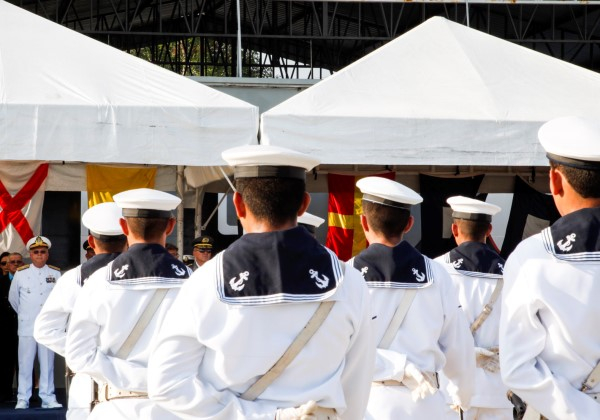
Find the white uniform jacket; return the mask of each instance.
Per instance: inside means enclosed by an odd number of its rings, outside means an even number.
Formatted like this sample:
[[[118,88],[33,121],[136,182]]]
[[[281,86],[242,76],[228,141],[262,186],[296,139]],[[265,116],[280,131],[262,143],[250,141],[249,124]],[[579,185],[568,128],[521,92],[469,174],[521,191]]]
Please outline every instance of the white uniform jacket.
[[[450,261],[450,252],[435,259],[435,261],[442,263],[450,276],[453,286],[457,293],[460,304],[466,316],[468,324],[472,325],[482,312],[485,305],[489,303],[492,293],[502,279],[502,275],[475,271],[457,270]],[[504,385],[499,371],[494,373],[477,366],[475,373],[475,380],[474,393],[471,399],[471,407],[500,408],[512,408],[512,404],[508,400],[506,395],[508,388]],[[474,335],[475,346],[487,349],[499,347],[499,329],[501,306],[501,297],[498,297],[490,314],[483,323],[476,331]],[[484,247],[487,245],[479,244]],[[470,245],[475,243],[464,244]]]
[[[522,242],[508,258],[504,275],[505,281],[500,328],[500,358],[503,380],[510,389],[547,418],[560,420],[600,418],[600,404],[578,389],[600,359],[600,257],[599,234],[600,208],[577,211],[561,218],[550,227]],[[589,392],[600,392],[598,385]]]
[[[92,273],[112,261],[119,254],[98,254],[83,264],[64,273],[48,297],[36,319],[34,327],[34,339],[56,353],[64,357],[67,329],[72,311],[83,284],[86,278],[82,279],[82,266],[85,266],[84,272],[89,273],[91,269]]]
[[[78,295],[81,288],[77,283],[79,266],[66,272],[60,279],[48,297],[36,319],[34,327],[34,337],[36,341],[44,345],[56,353],[64,357],[65,351],[66,334],[69,318]]]
[[[38,268],[31,264],[21,268],[16,272],[11,284],[9,292],[9,301],[11,305],[18,314],[18,335],[33,337],[34,323],[45,302],[61,275],[60,271],[47,265]]]
[[[260,297],[230,298],[223,291],[230,286],[241,294],[253,287],[256,265],[267,271],[287,267],[288,278],[281,278],[285,286],[299,283],[286,282],[291,276],[304,276],[304,270],[295,270],[287,265],[278,265],[282,261],[275,253],[282,249],[271,245],[269,237],[281,235],[299,242],[315,241],[302,227],[276,233],[246,234],[233,245],[245,242],[250,244],[245,250],[257,258],[233,258],[233,263],[240,263],[239,276],[224,275],[227,271],[223,257],[233,246],[217,255],[195,272],[182,288],[162,327],[158,344],[151,356],[149,367],[149,392],[152,399],[181,418],[192,419],[274,419],[278,408],[296,407],[312,399],[324,407],[335,408],[343,419],[362,419],[366,407],[373,368],[375,347],[372,339],[368,292],[360,274],[348,265],[342,278],[339,261],[332,252],[317,244],[335,273],[326,277],[320,269],[306,270],[307,282],[328,288],[323,300],[334,300],[335,304],[320,328],[282,374],[254,401],[243,400],[239,396],[273,366],[304,327],[320,304],[308,295],[295,295],[288,299],[285,292]],[[310,260],[299,253],[290,263],[302,264]],[[252,267],[244,271],[245,261]]]
[[[89,374],[98,384],[107,383],[116,388],[129,391],[147,392],[147,361],[160,324],[169,310],[180,287],[191,271],[158,244],[135,244],[105,267],[98,270],[88,279],[79,294],[73,310],[66,340],[66,362],[74,372]],[[148,399],[134,399],[128,398],[101,403],[94,408],[89,418],[110,419],[152,418],[153,406]],[[122,359],[115,356],[133,329],[140,316],[157,289],[170,289],[127,358]],[[167,413],[162,413],[155,418],[170,418]]]
[[[462,407],[468,409],[473,389],[473,379],[475,368],[473,340],[465,316],[461,311],[456,293],[443,267],[438,263],[420,254],[406,242],[402,242],[393,249],[379,244],[373,244],[351,261],[357,269],[361,270],[368,284],[375,327],[375,342],[380,343],[407,289],[413,287],[406,283],[416,279],[416,288],[421,283],[403,321],[388,349],[377,348],[376,366],[373,381],[395,380],[402,381],[406,363],[411,362],[422,372],[436,372],[443,371],[458,389],[457,396]],[[378,385],[373,385],[368,410],[371,418],[387,418],[391,413],[410,412],[410,408],[402,407],[398,412],[389,408],[380,408],[383,400],[390,405],[407,403],[390,400],[389,391]],[[395,264],[385,264],[386,260],[397,258],[403,259],[407,253],[414,253],[413,257],[418,259],[422,266],[408,270],[409,275],[401,275],[395,268],[399,269],[406,261]],[[374,254],[370,259],[378,267],[366,266],[362,259],[367,251]],[[385,393],[383,397],[373,394]],[[373,273],[375,267],[380,274]],[[395,280],[389,277],[400,276]],[[399,390],[405,387],[392,387]]]

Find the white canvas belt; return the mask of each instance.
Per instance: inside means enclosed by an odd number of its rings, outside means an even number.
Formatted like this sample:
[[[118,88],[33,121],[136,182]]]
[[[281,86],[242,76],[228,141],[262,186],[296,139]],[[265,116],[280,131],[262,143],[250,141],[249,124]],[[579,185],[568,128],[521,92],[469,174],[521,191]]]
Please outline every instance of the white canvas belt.
[[[106,383],[104,383],[99,387],[98,394],[98,403],[106,402],[111,400],[120,399],[143,399],[148,398],[148,394],[144,392],[139,392],[124,390],[113,387]]]
[[[147,327],[164,298],[170,289],[166,288],[156,289],[130,333],[115,355],[115,357],[124,360],[128,357],[131,351]],[[148,398],[147,393],[124,390],[113,387],[106,383],[99,385],[97,395],[92,405],[93,407],[97,402],[100,403],[115,399],[138,398]]]
[[[406,289],[405,293],[400,302],[389,325],[384,334],[378,346],[381,349],[388,349],[397,333],[408,311],[417,292],[417,289]]]
[[[436,372],[422,372],[423,375],[428,381],[432,386],[439,389],[439,383],[438,378]],[[373,381],[372,384],[380,386],[407,386],[403,382],[395,380],[391,380]]]
[[[322,301],[319,306],[304,328],[296,337],[277,362],[262,376],[239,397],[245,400],[253,401],[274,381],[295,358],[316,332],[325,320],[336,301]]]
[[[482,311],[472,324],[471,324],[470,328],[472,335],[478,330],[488,317],[492,311],[494,305],[500,294],[503,287],[503,279],[498,279],[489,301],[484,307]]]

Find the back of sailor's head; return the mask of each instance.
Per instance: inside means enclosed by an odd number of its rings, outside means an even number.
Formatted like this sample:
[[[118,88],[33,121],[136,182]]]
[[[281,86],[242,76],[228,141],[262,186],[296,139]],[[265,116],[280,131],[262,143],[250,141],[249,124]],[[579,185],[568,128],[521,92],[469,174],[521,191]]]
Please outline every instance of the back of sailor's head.
[[[470,241],[475,241],[484,242],[491,231],[491,227],[492,217],[502,210],[497,205],[468,197],[460,196],[448,197],[447,202],[450,206],[452,210],[452,216],[454,220],[454,224],[458,226],[458,231],[454,231],[457,242]]]
[[[386,178],[373,176],[360,179],[356,184],[362,194],[362,203],[363,213],[367,219],[370,227],[388,237],[396,237],[402,235],[410,219],[410,211],[411,207],[422,202],[422,198],[418,193],[398,182]]]
[[[134,234],[140,238],[150,241],[154,241],[166,231],[172,223],[173,217],[173,211],[181,202],[180,198],[171,194],[157,190],[144,188],[125,191],[117,194],[112,197],[121,210],[123,216],[127,221],[128,226],[132,229]]]
[[[542,125],[538,132],[539,140],[550,162],[551,168],[557,168],[564,175],[575,192],[584,198],[600,198],[600,119],[569,116],[553,119]]]

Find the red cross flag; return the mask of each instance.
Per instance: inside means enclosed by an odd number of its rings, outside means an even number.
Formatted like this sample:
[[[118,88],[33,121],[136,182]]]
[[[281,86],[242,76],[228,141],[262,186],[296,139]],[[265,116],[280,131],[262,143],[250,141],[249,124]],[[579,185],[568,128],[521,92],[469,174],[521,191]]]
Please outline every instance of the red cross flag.
[[[28,240],[34,236],[41,234],[41,220],[46,180],[48,173],[48,164],[36,162],[26,163],[12,163],[4,162],[0,169],[0,250],[5,251],[23,253]]]

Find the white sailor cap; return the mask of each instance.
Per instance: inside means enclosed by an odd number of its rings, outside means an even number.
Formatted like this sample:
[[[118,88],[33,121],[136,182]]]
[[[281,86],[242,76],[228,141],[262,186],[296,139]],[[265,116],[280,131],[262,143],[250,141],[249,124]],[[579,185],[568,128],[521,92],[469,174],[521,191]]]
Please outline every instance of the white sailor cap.
[[[47,247],[49,250],[51,247],[51,241],[47,238],[43,236],[37,236],[32,238],[27,242],[26,247],[29,250],[41,247]]]
[[[181,202],[180,198],[171,194],[161,191],[145,188],[140,188],[122,192],[113,196],[114,201],[122,210],[123,217],[150,218],[168,218],[172,217],[171,211],[175,209]]]
[[[493,216],[502,210],[499,206],[471,198],[462,196],[454,196],[448,198],[447,201],[453,211],[452,216],[454,218],[467,220],[491,222]]]
[[[307,212],[305,212],[300,216],[299,216],[297,220],[298,224],[303,225],[309,229],[309,231],[314,232],[318,227],[322,225],[325,220],[322,218]]]
[[[398,208],[409,209],[413,205],[421,203],[423,199],[420,195],[411,189],[395,181],[385,178],[372,176],[360,179],[356,184],[363,194],[363,200]]]
[[[539,141],[545,150],[548,158],[552,161],[568,166],[583,169],[600,170],[600,119],[596,119],[577,117],[560,117],[549,121],[543,125],[538,132]]]
[[[103,203],[100,203],[92,207],[85,211],[82,217],[82,223],[86,228],[90,230],[91,234],[96,237],[111,236],[111,237],[124,235],[119,223],[119,221],[122,216],[121,208],[115,202],[107,202]]]
[[[228,164],[234,168],[234,178],[253,178],[276,177],[305,179],[306,172],[312,169],[320,163],[320,160],[306,154],[290,149],[268,145],[247,145],[229,149],[222,152],[222,157]]]

